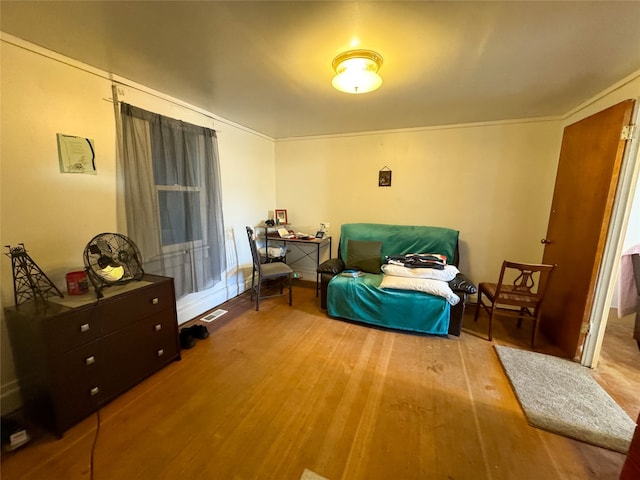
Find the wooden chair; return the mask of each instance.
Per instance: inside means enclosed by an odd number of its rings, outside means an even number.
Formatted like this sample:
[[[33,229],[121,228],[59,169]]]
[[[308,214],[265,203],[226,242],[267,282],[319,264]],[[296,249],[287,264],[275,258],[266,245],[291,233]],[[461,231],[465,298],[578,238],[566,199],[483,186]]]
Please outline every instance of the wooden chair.
[[[531,339],[531,346],[534,347],[541,311],[541,306],[549,281],[550,276],[556,265],[532,264],[503,261],[498,283],[480,283],[478,290],[478,299],[475,312],[474,321],[477,321],[481,305],[489,315],[488,341],[492,341],[492,323],[494,315],[498,314],[518,318],[518,327],[520,327],[525,316],[531,317],[534,323]],[[481,299],[483,294],[491,304],[487,305]],[[513,282],[506,280],[510,278],[514,278]]]
[[[284,295],[283,290],[283,280],[288,277],[289,300],[289,305],[292,305],[292,284],[293,270],[285,263],[281,262],[265,263],[261,263],[261,257],[258,251],[255,240],[255,235],[253,229],[247,226],[246,229],[251,250],[252,256],[252,273],[251,296],[252,301],[255,293],[256,301],[256,311],[259,311],[259,304],[261,299]],[[270,279],[280,279],[280,294],[261,296],[261,286],[263,281]],[[258,277],[256,283],[256,273]]]

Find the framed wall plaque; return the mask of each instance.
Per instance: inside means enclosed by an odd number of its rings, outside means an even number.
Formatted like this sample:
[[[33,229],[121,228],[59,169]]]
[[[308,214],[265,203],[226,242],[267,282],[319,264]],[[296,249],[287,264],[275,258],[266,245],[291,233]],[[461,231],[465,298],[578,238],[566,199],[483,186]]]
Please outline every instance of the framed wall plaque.
[[[57,133],[57,139],[60,173],[85,173],[96,174],[95,155],[95,149],[93,140],[87,138]]]
[[[379,171],[379,186],[382,187],[391,187],[392,172],[389,168],[385,166],[384,168]]]

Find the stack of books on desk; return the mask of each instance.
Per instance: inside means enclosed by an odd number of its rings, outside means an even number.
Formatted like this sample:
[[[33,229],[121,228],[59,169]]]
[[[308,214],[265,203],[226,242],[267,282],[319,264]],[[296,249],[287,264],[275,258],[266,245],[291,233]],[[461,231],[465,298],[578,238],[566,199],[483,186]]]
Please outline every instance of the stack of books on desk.
[[[295,234],[295,238],[305,240],[310,240],[315,238],[314,236],[304,233],[300,232],[296,232]]]
[[[279,228],[277,231],[280,238],[290,239],[295,238],[295,235],[294,234],[289,232],[287,229],[283,228]]]

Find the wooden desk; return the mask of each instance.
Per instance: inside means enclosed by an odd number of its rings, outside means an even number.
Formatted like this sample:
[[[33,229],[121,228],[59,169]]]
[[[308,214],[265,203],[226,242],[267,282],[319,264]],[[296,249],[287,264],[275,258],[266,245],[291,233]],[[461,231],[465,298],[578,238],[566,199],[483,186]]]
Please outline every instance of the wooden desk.
[[[320,275],[317,271],[317,267],[319,266],[321,249],[328,247],[329,258],[331,258],[332,242],[331,236],[326,236],[321,239],[314,238],[307,240],[292,238],[283,238],[276,236],[265,235],[265,248],[268,253],[268,242],[279,242],[284,243],[285,246],[291,245],[298,248],[303,253],[302,257],[290,263],[287,261],[285,253],[284,261],[291,266],[305,258],[313,258],[312,256],[315,252],[316,278],[316,296],[318,296],[320,281]],[[302,247],[302,245],[313,245],[316,247],[314,252],[305,251]]]

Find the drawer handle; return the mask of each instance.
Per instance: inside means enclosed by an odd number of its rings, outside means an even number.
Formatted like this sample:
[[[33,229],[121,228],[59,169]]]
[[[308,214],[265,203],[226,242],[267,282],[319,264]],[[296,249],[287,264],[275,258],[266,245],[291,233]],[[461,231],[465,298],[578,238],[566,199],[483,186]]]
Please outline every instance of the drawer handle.
[[[157,352],[157,356],[160,357],[163,355],[164,355],[164,351],[163,349],[159,349]]]
[[[156,297],[152,299],[152,303],[153,305],[157,305],[159,303],[159,299],[160,298]]]
[[[91,396],[94,396],[98,394],[99,392],[99,387],[92,387],[90,391]]]
[[[90,365],[94,363],[95,363],[95,358],[94,356],[90,356],[85,359],[85,363],[86,365]]]
[[[154,327],[156,332],[162,330],[162,325],[160,324],[156,324]]]
[[[90,327],[88,323],[87,323],[80,325],[80,331],[82,332],[86,332],[90,330]]]

